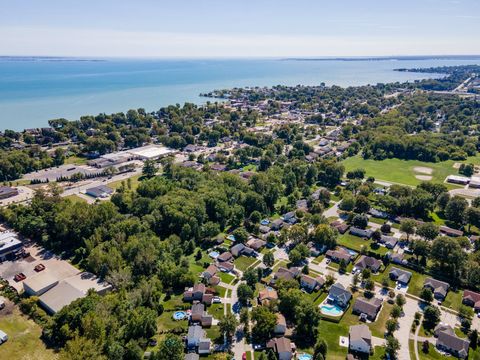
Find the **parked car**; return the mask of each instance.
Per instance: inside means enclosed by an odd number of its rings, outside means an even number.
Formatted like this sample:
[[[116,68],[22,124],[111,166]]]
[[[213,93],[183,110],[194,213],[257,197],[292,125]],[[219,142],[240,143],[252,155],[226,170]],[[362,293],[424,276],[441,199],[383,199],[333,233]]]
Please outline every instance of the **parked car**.
[[[26,278],[25,274],[21,273],[19,273],[15,275],[14,279],[17,283],[18,282],[25,280]]]
[[[8,340],[8,336],[4,331],[0,330],[0,344],[2,344]]]
[[[41,264],[37,264],[39,265],[35,266],[34,270],[37,272],[39,272],[45,270],[45,265]]]
[[[217,296],[216,296],[212,298],[212,303],[221,303],[221,298]]]

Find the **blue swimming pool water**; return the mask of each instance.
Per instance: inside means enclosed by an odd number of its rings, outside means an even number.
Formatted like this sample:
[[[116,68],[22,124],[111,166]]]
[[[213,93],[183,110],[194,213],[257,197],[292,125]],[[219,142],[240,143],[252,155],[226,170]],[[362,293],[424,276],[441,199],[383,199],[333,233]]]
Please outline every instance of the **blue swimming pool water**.
[[[304,353],[305,354],[302,354],[298,356],[298,360],[310,360],[312,359],[312,355]]]
[[[173,319],[176,320],[182,320],[186,318],[186,313],[182,311],[178,311],[173,314]]]
[[[213,251],[209,253],[209,256],[215,259],[219,256],[219,253],[217,251]]]
[[[327,304],[323,305],[322,305],[320,309],[323,314],[333,316],[339,316],[343,313],[343,309],[336,305],[332,305]]]

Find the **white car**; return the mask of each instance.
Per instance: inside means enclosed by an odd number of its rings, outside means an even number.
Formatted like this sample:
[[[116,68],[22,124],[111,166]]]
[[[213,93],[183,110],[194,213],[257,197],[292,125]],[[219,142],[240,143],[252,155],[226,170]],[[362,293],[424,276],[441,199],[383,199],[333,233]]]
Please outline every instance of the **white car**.
[[[6,333],[1,330],[0,331],[0,344],[2,344],[8,340],[8,335]]]
[[[213,297],[212,299],[212,303],[221,303],[221,298],[219,297]]]

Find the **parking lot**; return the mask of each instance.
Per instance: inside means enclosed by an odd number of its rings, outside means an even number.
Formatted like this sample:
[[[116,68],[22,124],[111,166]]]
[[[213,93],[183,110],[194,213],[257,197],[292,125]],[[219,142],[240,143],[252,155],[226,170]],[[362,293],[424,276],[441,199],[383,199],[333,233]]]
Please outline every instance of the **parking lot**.
[[[34,269],[38,264],[43,264],[46,269],[42,271],[47,271],[59,280],[78,274],[81,271],[76,268],[66,261],[61,259],[50,252],[37,245],[31,245],[29,246],[25,246],[25,251],[30,253],[30,257],[9,261],[5,261],[0,264],[0,277],[6,280],[18,291],[23,291],[23,281],[17,282],[14,279],[15,275],[19,273],[23,273],[27,279],[33,276],[37,273]]]

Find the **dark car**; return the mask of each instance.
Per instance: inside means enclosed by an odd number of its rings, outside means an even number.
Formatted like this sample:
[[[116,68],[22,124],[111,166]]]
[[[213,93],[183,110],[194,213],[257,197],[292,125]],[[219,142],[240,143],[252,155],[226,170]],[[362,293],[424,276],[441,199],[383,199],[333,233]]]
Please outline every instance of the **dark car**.
[[[37,272],[41,272],[41,271],[45,270],[45,265],[41,264],[37,264],[39,265],[35,266],[34,270]]]
[[[18,282],[25,280],[26,278],[25,274],[21,273],[19,273],[15,275],[14,279],[17,283]]]

